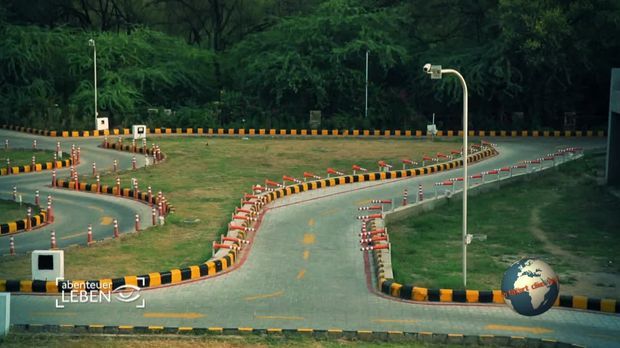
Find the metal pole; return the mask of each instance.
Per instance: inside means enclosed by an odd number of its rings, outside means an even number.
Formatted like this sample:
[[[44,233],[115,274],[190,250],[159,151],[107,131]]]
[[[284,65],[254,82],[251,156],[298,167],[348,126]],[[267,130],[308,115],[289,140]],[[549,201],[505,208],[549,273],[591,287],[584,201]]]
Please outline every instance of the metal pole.
[[[458,71],[451,69],[442,69],[441,73],[450,73],[454,74],[459,78],[463,91],[463,166],[464,170],[463,181],[463,214],[462,229],[463,277],[463,282],[465,289],[467,285],[467,203],[468,181],[468,166],[467,162],[468,154],[468,92],[466,83],[462,75]]]
[[[98,111],[97,98],[97,60],[96,49],[96,45],[93,39],[93,45],[94,65],[94,104],[95,112],[94,110],[95,117],[96,120],[97,118],[98,114],[97,109]],[[97,120],[94,121],[96,121],[96,126],[97,124]]]
[[[365,116],[367,119],[368,113],[368,74],[369,56],[369,52],[367,49],[365,58],[366,58],[365,80]]]

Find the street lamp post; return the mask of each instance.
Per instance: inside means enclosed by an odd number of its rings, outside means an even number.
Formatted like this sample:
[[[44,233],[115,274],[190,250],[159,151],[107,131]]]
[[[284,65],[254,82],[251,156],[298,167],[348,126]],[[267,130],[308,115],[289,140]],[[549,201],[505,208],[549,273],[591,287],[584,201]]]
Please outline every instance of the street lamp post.
[[[369,52],[370,51],[366,50],[365,61],[365,118],[367,118],[368,114],[368,74],[369,56]]]
[[[444,69],[439,65],[425,64],[423,70],[427,73],[431,75],[431,79],[441,79],[443,74],[453,74],[457,76],[463,89],[463,166],[464,170],[463,177],[463,203],[462,212],[463,216],[462,225],[462,262],[463,282],[465,289],[467,286],[467,242],[468,238],[467,229],[467,204],[468,182],[468,166],[467,162],[468,152],[468,92],[466,82],[462,75],[457,70],[451,69]]]
[[[93,47],[93,51],[94,71],[94,113],[96,125],[97,128],[98,107],[97,104],[97,62],[96,45],[94,39],[89,39],[88,44],[89,42],[89,46]]]

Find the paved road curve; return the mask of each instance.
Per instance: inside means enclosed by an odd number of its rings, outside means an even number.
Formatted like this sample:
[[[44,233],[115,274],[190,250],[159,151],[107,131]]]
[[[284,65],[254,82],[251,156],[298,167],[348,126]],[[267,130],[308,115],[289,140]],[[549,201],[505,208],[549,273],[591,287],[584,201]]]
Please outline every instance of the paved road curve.
[[[58,248],[63,248],[73,244],[87,244],[87,228],[90,223],[93,227],[93,238],[97,240],[111,237],[113,232],[112,219],[118,218],[120,233],[134,231],[135,213],[141,214],[141,221],[151,222],[150,209],[145,205],[126,199],[117,199],[110,196],[76,192],[64,189],[51,189],[51,171],[7,176],[0,176],[0,198],[5,199],[12,199],[12,190],[15,185],[24,202],[34,203],[35,190],[39,189],[42,205],[46,204],[47,195],[52,195],[55,220],[53,224],[28,232],[14,235],[17,254],[39,249],[45,249],[50,247],[50,231],[55,230]],[[81,164],[76,168],[81,175],[92,175],[92,163],[96,161],[98,170],[112,170],[114,160],[118,161],[120,169],[130,169],[132,154],[97,148],[100,141],[80,139],[69,139],[42,137],[0,130],[0,138],[4,147],[4,139],[9,139],[11,148],[32,148],[32,139],[37,139],[37,145],[39,149],[55,150],[57,141],[61,141],[61,146],[64,152],[70,151],[71,144],[81,147]],[[0,236],[0,255],[9,254],[9,236]],[[57,169],[57,179],[68,179],[70,168]],[[124,183],[123,187],[128,187],[130,183]],[[88,181],[94,182],[94,177]],[[24,218],[27,213],[24,208]],[[143,162],[144,158],[138,157]]]
[[[139,310],[134,303],[66,304],[65,309],[54,309],[56,296],[17,295],[13,297],[11,319],[14,324],[83,324],[158,326],[286,328],[423,331],[470,334],[496,334],[546,338],[599,347],[619,346],[620,316],[557,308],[535,318],[521,317],[503,305],[482,305],[430,303],[405,303],[377,296],[367,288],[363,258],[358,245],[359,222],[353,218],[358,214],[357,207],[370,199],[400,196],[404,187],[415,193],[419,182],[428,188],[427,195],[431,194],[431,183],[461,174],[457,171],[383,183],[361,183],[302,193],[274,202],[265,216],[245,263],[237,270],[211,279],[164,288],[142,291],[147,307]],[[514,163],[519,160],[539,157],[560,146],[603,146],[603,141],[583,139],[496,139],[501,155],[472,166],[471,173]],[[82,149],[96,141],[83,141]]]

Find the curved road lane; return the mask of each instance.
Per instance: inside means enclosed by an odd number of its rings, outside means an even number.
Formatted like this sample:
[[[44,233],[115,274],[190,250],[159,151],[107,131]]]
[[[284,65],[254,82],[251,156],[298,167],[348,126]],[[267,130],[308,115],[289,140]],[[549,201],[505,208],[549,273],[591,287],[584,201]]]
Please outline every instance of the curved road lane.
[[[50,245],[50,231],[55,230],[58,248],[62,248],[75,244],[85,245],[87,241],[87,228],[90,223],[93,227],[93,240],[99,240],[111,237],[113,232],[112,219],[118,219],[120,233],[133,232],[135,223],[135,213],[141,214],[142,226],[149,226],[151,221],[151,212],[149,206],[127,199],[119,199],[106,195],[97,195],[64,189],[55,189],[51,187],[52,172],[48,170],[40,172],[5,176],[0,176],[0,196],[4,199],[12,199],[12,190],[15,185],[24,202],[35,203],[35,190],[39,189],[42,208],[46,208],[47,195],[52,195],[53,207],[55,219],[54,223],[32,231],[14,234],[16,253],[23,253],[38,249],[47,249]],[[100,140],[89,139],[51,138],[0,130],[0,139],[4,145],[4,138],[9,140],[11,148],[31,149],[33,139],[37,139],[37,148],[55,151],[57,141],[60,141],[63,152],[70,151],[71,144],[81,147],[81,164],[76,168],[81,175],[92,176],[92,163],[96,162],[99,171],[112,169],[114,159],[119,162],[119,170],[131,168],[132,154],[98,148]],[[0,239],[0,255],[9,255],[9,235],[2,235]],[[57,179],[68,179],[70,168],[57,169]],[[144,164],[144,157],[138,156],[139,164]],[[128,187],[130,183],[123,183],[123,187]],[[94,182],[94,178],[88,180]]]
[[[538,337],[600,347],[619,346],[620,316],[559,308],[554,308],[540,316],[531,318],[518,315],[504,305],[425,303],[407,303],[381,297],[368,290],[363,257],[358,244],[359,222],[353,217],[360,215],[356,207],[372,199],[400,196],[404,187],[415,193],[420,182],[427,188],[426,196],[432,195],[432,183],[451,177],[459,176],[462,169],[423,177],[348,185],[306,192],[281,199],[271,204],[253,243],[252,248],[243,265],[234,271],[202,281],[143,291],[141,295],[147,307],[141,310],[132,303],[66,304],[64,309],[54,309],[57,296],[15,295],[12,300],[11,321],[16,324],[132,325],[136,326],[292,328],[423,331],[470,334],[493,334]],[[603,140],[594,139],[498,139],[500,155],[472,166],[472,173],[515,163],[519,160],[539,157],[560,146],[604,146]]]

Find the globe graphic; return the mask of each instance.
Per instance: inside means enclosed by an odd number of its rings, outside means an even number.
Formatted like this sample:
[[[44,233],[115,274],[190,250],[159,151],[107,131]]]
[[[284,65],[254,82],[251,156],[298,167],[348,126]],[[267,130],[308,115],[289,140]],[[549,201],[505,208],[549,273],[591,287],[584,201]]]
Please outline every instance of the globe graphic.
[[[555,302],[559,294],[559,283],[557,275],[549,265],[540,259],[530,258],[523,258],[510,266],[503,275],[501,286],[502,293],[506,302],[513,310],[522,315],[529,316],[534,316],[539,315],[547,311]]]

